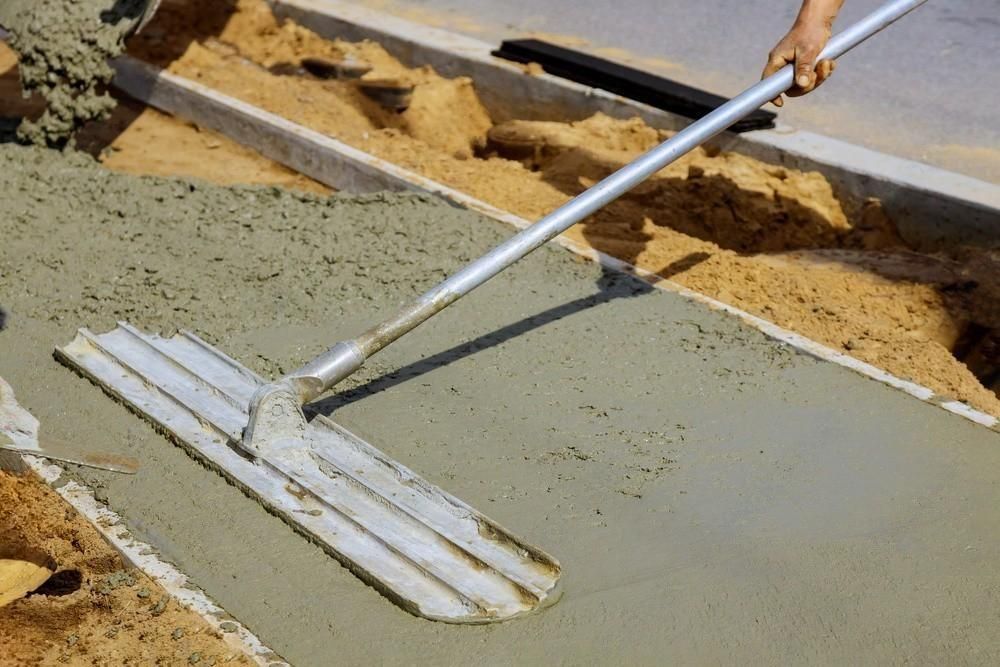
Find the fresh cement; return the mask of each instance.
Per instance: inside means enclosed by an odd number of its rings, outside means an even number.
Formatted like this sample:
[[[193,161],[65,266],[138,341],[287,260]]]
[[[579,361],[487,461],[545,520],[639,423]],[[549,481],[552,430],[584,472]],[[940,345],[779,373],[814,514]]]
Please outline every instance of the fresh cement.
[[[41,145],[61,146],[71,140],[74,133],[88,121],[106,118],[116,102],[104,89],[114,76],[108,60],[123,53],[125,37],[139,20],[145,3],[140,0],[4,0],[0,5],[0,25],[11,32],[10,44],[20,55],[20,73],[25,95],[39,92],[46,101],[46,108],[39,118],[21,121],[17,135],[24,141]]]
[[[139,457],[144,467],[135,477],[77,470],[142,538],[151,542],[275,650],[296,665],[387,663],[475,664],[726,662],[775,663],[889,661],[996,663],[1000,656],[997,622],[1000,611],[1000,435],[896,391],[778,344],[724,316],[547,247],[385,351],[321,407],[357,434],[559,558],[564,568],[563,601],[538,615],[498,626],[462,627],[431,623],[404,613],[91,384],[55,362],[50,353],[83,325],[102,332],[124,318],[145,329],[191,328],[268,377],[287,370],[362,327],[511,233],[509,229],[436,201],[410,196],[323,199],[264,188],[225,189],[199,184],[111,174],[82,157],[0,146],[0,186],[6,198],[0,217],[0,300],[12,315],[0,338],[0,371],[52,436]]]

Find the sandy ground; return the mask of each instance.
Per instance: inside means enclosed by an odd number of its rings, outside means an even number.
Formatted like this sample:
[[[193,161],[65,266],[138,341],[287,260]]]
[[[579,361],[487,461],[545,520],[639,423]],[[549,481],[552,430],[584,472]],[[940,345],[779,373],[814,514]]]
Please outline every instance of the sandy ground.
[[[34,593],[0,607],[0,639],[4,665],[67,664],[75,665],[228,664],[250,664],[243,655],[234,654],[200,616],[178,606],[164,590],[139,571],[130,569],[91,525],[53,491],[32,475],[20,476],[0,471],[0,558],[26,561],[44,566],[51,576]]]
[[[903,246],[875,200],[849,216],[822,175],[774,167],[739,155],[698,150],[568,234],[573,238],[772,321],[839,350],[993,414],[1000,414],[1000,401],[990,387],[997,381],[997,329],[1000,318],[995,254],[968,252],[947,256],[918,254]],[[251,0],[197,10],[173,0],[133,47],[133,51],[174,71],[336,137],[528,218],[538,218],[664,137],[638,121],[617,121],[600,116],[578,123],[512,123],[494,127],[468,79],[444,80],[428,69],[406,70],[376,45],[329,42],[293,24],[277,25],[264,4]],[[362,59],[376,68],[364,77],[416,84],[411,107],[402,114],[390,112],[358,92],[355,84],[271,73],[268,69],[296,64],[303,56]]]

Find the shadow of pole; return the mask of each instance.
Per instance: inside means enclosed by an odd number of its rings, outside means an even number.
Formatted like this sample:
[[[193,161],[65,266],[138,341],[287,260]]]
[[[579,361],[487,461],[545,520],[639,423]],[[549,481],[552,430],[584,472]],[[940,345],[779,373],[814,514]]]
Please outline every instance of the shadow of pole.
[[[306,409],[307,414],[323,414],[328,416],[339,408],[417,378],[427,373],[501,344],[577,313],[597,307],[618,299],[640,297],[654,292],[655,288],[647,282],[613,270],[604,269],[597,283],[599,292],[559,305],[420,360],[371,380],[357,387],[312,403]],[[668,277],[691,268],[709,257],[707,253],[693,253],[657,272],[660,276]]]

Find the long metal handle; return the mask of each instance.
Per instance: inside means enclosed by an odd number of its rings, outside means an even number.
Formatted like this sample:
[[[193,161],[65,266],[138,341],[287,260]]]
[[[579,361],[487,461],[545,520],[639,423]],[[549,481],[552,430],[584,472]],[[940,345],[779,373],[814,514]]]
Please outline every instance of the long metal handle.
[[[358,369],[366,359],[558,235],[621,196],[654,174],[793,86],[793,67],[788,65],[687,127],[529,227],[491,250],[427,292],[392,317],[352,340],[339,343],[318,358],[286,377],[296,385],[303,401],[311,400]],[[927,0],[892,0],[831,39],[818,59],[835,59],[923,4]]]

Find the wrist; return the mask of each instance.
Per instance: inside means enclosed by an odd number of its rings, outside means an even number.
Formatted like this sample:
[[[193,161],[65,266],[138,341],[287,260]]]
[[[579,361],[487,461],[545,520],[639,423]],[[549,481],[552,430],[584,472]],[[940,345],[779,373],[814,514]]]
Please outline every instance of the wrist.
[[[820,27],[828,32],[832,31],[832,26],[841,6],[842,2],[826,0],[805,0],[793,24],[793,29],[807,29]]]

